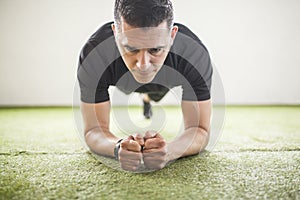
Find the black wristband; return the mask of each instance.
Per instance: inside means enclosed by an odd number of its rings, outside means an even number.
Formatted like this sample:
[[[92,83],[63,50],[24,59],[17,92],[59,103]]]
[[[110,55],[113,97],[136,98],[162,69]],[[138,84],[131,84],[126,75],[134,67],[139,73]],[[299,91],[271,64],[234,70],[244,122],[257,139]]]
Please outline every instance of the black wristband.
[[[114,150],[114,154],[115,160],[119,161],[117,160],[119,160],[118,153],[120,148],[120,144],[123,139],[120,139],[116,144]]]

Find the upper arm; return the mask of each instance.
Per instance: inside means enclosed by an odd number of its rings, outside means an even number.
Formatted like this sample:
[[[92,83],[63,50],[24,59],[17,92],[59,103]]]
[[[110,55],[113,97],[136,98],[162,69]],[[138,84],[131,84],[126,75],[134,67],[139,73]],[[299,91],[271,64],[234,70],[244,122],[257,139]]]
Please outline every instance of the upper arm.
[[[203,129],[207,132],[209,132],[210,125],[211,111],[211,100],[209,99],[210,100],[200,101],[182,101],[182,110],[184,121],[184,125],[186,130],[187,129],[193,127],[198,127]]]
[[[84,124],[84,131],[85,135],[89,130],[96,128],[100,128],[105,131],[108,131],[109,129],[110,105],[110,101],[104,101],[106,102],[99,103],[93,104],[95,103],[87,103],[81,102],[80,106]]]

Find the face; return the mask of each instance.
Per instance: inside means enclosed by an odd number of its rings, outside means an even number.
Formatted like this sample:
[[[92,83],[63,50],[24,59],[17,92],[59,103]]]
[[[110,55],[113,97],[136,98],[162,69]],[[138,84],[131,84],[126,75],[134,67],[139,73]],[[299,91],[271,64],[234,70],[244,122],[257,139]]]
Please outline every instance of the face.
[[[117,29],[113,23],[112,27],[116,40],[117,45],[123,59],[128,69],[131,73],[137,82],[142,83],[148,83],[152,81],[157,73],[161,68],[165,60],[178,30],[178,27],[174,26],[171,30],[167,27],[167,22],[163,22],[159,25],[157,27],[141,28],[132,27],[121,19],[121,25]]]

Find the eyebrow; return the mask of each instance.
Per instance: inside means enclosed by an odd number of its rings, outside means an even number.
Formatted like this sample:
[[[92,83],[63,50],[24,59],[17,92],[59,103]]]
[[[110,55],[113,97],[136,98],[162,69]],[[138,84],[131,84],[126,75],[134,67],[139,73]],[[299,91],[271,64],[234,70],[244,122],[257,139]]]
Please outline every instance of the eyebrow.
[[[160,45],[160,46],[148,48],[146,49],[157,49],[164,48],[168,45]],[[137,50],[139,50],[139,48],[134,47],[127,44],[125,44],[124,47],[127,48]]]
[[[123,46],[126,48],[133,49],[138,49],[138,48],[131,46],[127,44]]]

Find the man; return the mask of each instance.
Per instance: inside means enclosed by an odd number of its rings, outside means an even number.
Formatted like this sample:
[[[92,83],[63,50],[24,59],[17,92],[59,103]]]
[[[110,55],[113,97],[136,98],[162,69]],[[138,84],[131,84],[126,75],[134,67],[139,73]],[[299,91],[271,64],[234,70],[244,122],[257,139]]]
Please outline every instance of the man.
[[[86,142],[91,151],[99,155],[113,157],[118,160],[122,169],[130,171],[138,171],[143,163],[147,169],[160,169],[178,158],[197,154],[204,149],[208,142],[210,125],[211,110],[210,89],[212,73],[212,68],[208,52],[197,36],[184,25],[173,22],[173,8],[170,0],[115,0],[114,23],[108,23],[99,28],[90,38],[81,52],[78,71],[78,77],[81,93],[81,108],[84,124],[84,134]],[[109,130],[110,98],[107,90],[109,86],[115,86],[125,93],[138,92],[144,94],[144,103],[149,106],[150,100],[159,101],[172,87],[181,86],[183,90],[181,105],[184,123],[184,131],[169,143],[156,131],[150,130],[145,133],[134,133],[126,138],[118,138]]]

